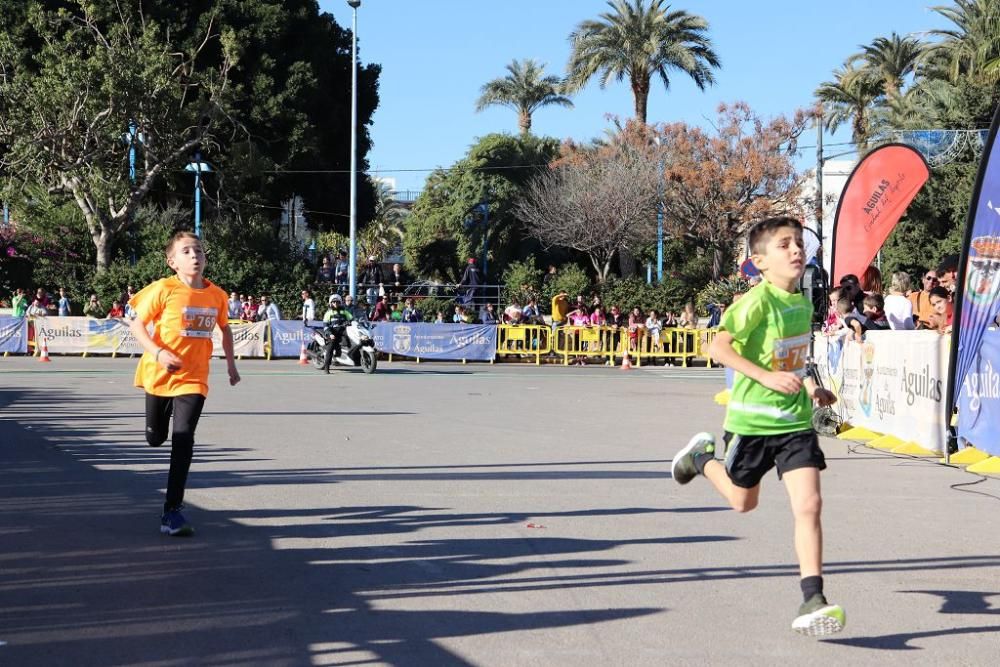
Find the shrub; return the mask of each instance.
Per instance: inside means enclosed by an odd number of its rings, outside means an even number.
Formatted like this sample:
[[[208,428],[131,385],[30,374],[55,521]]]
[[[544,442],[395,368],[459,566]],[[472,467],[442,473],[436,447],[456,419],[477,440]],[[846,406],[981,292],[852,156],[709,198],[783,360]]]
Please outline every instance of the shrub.
[[[669,276],[660,284],[647,284],[644,280],[637,278],[610,280],[600,286],[599,294],[606,309],[617,304],[625,313],[638,306],[644,313],[654,309],[661,313],[681,310],[686,302],[690,300],[693,294],[691,288],[681,279]]]
[[[564,264],[559,269],[554,279],[550,281],[543,291],[541,301],[549,305],[553,297],[561,291],[566,291],[572,301],[578,295],[586,295],[590,293],[591,287],[591,282],[586,272],[576,264]]]
[[[526,304],[530,298],[539,298],[541,293],[541,287],[542,271],[536,267],[534,256],[530,256],[522,262],[516,261],[511,263],[504,272],[502,280],[504,287],[504,291],[502,297],[503,303],[508,304],[514,300],[521,304]]]
[[[750,288],[749,282],[743,278],[738,277],[725,278],[711,282],[699,291],[696,300],[696,307],[700,313],[706,313],[708,304],[715,304],[723,306],[732,305],[734,294],[747,292]]]

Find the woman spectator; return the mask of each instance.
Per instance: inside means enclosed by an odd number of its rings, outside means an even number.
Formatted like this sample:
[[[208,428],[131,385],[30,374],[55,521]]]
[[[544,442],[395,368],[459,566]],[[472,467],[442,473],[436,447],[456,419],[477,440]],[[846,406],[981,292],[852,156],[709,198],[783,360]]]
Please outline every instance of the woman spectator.
[[[860,287],[865,294],[883,294],[883,285],[882,276],[878,268],[871,264],[862,275],[860,282]]]
[[[605,326],[607,322],[603,309],[599,303],[593,309],[589,319],[589,324],[592,326]]]
[[[492,325],[497,325],[499,322],[498,316],[492,303],[487,303],[481,315],[481,320],[483,324]]]
[[[579,302],[574,309],[568,315],[568,320],[571,327],[586,327],[590,325],[590,316],[587,311],[586,306]],[[567,340],[572,347],[576,347],[576,342],[579,338],[578,330],[567,333]],[[585,365],[585,356],[577,356],[573,363],[576,365]],[[585,344],[580,344],[580,350],[583,350]]]
[[[124,312],[124,308],[119,300],[114,300],[111,308],[107,314],[107,318],[123,318],[125,313]]]
[[[523,310],[515,298],[504,311],[502,316],[504,324],[513,325],[517,325],[522,324]]]
[[[639,335],[645,328],[645,319],[640,308],[637,306],[632,309],[628,319],[629,344],[632,351],[637,350]]]
[[[910,330],[914,329],[913,303],[906,297],[911,288],[910,277],[906,272],[897,272],[892,275],[890,283],[889,294],[884,300],[884,312],[890,328],[894,330]]]
[[[84,316],[95,318],[102,318],[105,312],[102,305],[100,303],[96,294],[91,294],[87,303],[84,307],[83,312]]]
[[[678,324],[679,328],[697,328],[698,322],[698,318],[695,310],[695,306],[693,302],[688,302],[685,306],[683,311],[679,319]]]
[[[48,310],[43,306],[38,298],[32,299],[32,302],[26,312],[26,316],[30,318],[47,316]]]
[[[257,310],[256,301],[253,296],[249,296],[243,305],[241,311],[241,319],[246,322],[254,322],[257,318]]]

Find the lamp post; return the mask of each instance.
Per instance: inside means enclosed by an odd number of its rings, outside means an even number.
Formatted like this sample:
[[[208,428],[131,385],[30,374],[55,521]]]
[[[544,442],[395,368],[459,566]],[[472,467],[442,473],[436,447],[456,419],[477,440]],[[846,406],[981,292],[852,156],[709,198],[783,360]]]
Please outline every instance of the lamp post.
[[[201,237],[200,175],[204,172],[213,172],[211,167],[207,162],[202,162],[200,152],[196,152],[193,157],[192,161],[185,167],[185,171],[193,172],[195,174],[194,189],[195,198],[194,203],[194,213],[195,227],[194,232],[196,236]]]
[[[353,300],[357,300],[357,43],[356,39],[357,31],[357,10],[361,4],[361,0],[347,0],[348,5],[352,8],[352,75],[351,98],[351,131],[350,154],[350,217],[349,238],[350,242],[349,259],[349,292]]]
[[[657,283],[661,285],[663,278],[663,250],[664,232],[663,228],[664,222],[664,206],[663,202],[664,194],[664,181],[665,157],[660,149],[661,147],[661,139],[658,135],[654,140],[660,155],[658,166],[658,194],[657,217]]]
[[[143,143],[143,134],[138,132],[138,127],[134,121],[129,121],[128,133],[122,138],[128,143],[129,149],[129,176],[131,185],[134,189],[136,182],[136,143]],[[130,258],[131,265],[134,266],[137,262],[135,242],[134,213],[129,221],[128,231],[132,248]]]

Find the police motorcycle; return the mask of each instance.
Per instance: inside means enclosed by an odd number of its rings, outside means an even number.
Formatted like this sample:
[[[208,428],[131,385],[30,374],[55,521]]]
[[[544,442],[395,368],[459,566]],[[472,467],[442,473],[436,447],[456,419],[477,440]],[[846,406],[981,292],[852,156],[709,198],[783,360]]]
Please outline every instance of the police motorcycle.
[[[375,373],[377,365],[377,354],[374,341],[365,319],[361,320],[355,318],[349,321],[339,311],[330,321],[321,323],[306,323],[307,327],[312,330],[312,337],[306,348],[306,357],[317,370],[324,370],[326,363],[326,357],[329,349],[331,358],[330,366],[360,367],[365,374]],[[339,345],[339,354],[336,353]]]

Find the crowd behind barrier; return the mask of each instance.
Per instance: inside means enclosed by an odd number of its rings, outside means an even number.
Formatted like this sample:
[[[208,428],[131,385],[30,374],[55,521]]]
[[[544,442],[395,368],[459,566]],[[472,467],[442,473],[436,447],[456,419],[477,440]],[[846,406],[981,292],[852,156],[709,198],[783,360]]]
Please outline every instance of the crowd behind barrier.
[[[533,359],[537,365],[553,356],[565,365],[583,359],[604,363],[615,363],[623,358],[627,346],[629,356],[637,365],[661,359],[687,365],[697,358],[707,360],[707,344],[716,333],[716,329],[664,329],[656,339],[645,330],[633,332],[608,326],[557,327],[541,324],[510,325],[377,322],[369,323],[377,349],[391,360],[393,356],[427,360],[492,361],[498,357],[508,359]],[[43,338],[49,353],[59,355],[135,355],[143,352],[122,318],[53,317],[18,318],[0,315],[0,354],[37,354]],[[299,320],[268,320],[256,322],[230,320],[237,358],[286,358],[299,356],[302,346],[309,343],[313,333]],[[214,355],[222,357],[221,334],[217,329],[213,335]]]

